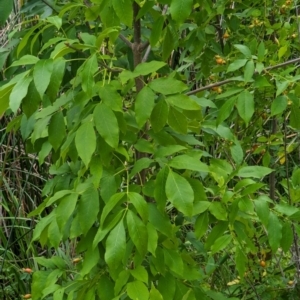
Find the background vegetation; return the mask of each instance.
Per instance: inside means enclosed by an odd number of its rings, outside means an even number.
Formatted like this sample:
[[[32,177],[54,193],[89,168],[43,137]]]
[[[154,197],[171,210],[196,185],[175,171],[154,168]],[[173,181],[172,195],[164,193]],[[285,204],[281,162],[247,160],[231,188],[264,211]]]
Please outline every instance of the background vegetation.
[[[0,108],[1,120],[0,299],[7,299],[141,299],[298,299],[300,268],[299,242],[300,156],[299,148],[300,112],[299,57],[300,27],[297,1],[152,0],[74,0],[70,1],[44,0],[18,1],[0,0],[1,45],[0,52]]]

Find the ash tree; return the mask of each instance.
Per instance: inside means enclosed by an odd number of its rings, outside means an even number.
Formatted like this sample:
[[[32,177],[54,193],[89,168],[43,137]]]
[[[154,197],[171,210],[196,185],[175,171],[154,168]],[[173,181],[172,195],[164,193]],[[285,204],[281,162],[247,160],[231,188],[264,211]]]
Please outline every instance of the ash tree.
[[[0,94],[0,112],[15,115],[8,129],[21,132],[26,153],[36,153],[39,165],[49,165],[49,178],[43,188],[43,201],[28,215],[36,222],[31,247],[37,247],[42,255],[36,255],[31,290],[31,299],[94,299],[167,299],[286,299],[296,291],[299,274],[298,239],[300,212],[298,207],[300,186],[299,159],[299,76],[299,23],[297,1],[155,0],[84,0],[48,1],[29,1],[22,7],[23,19],[18,28],[9,35],[9,42],[0,52],[1,81]]]

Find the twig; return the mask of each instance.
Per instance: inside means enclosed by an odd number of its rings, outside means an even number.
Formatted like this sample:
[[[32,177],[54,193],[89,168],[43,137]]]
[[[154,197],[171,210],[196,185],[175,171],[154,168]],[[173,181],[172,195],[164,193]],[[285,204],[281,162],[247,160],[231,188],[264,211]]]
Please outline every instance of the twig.
[[[148,48],[147,48],[142,60],[142,62],[146,62],[149,56],[151,50],[151,46],[149,44]]]
[[[145,43],[140,46],[140,51],[143,51],[149,46],[150,42],[148,39]]]
[[[50,4],[45,0],[42,0],[42,2],[52,9],[52,10],[58,14],[59,14],[59,11]]]
[[[121,34],[119,34],[119,38],[123,41],[124,41],[126,45],[127,45],[132,49],[133,49],[133,45],[126,37]]]
[[[211,88],[219,86],[224,85],[231,82],[236,81],[235,79],[228,79],[218,82],[205,86],[199,88],[192,91],[187,92],[186,95],[192,95],[205,90],[211,89]]]
[[[103,66],[106,70],[110,71],[111,72],[120,73],[124,70],[121,68],[117,68],[119,67],[113,68],[109,67],[109,66],[102,62],[99,62],[99,64]]]
[[[205,90],[211,89],[211,88],[220,86],[237,80],[233,78],[229,79],[228,79],[221,81],[205,86],[199,88],[192,91],[187,92],[186,95],[192,95]],[[262,71],[264,72],[286,66],[300,61],[300,57],[272,66],[267,67]],[[258,74],[258,71],[255,71],[254,74]]]
[[[278,68],[283,67],[290,64],[295,63],[300,61],[300,57],[293,59],[279,64],[272,66],[270,66],[264,69],[263,71],[267,71]],[[256,71],[255,73],[257,73]]]

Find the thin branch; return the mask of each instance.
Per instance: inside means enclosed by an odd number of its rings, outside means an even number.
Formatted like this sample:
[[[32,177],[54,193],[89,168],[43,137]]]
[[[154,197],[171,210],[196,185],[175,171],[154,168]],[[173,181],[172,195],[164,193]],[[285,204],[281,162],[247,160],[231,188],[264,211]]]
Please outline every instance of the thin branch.
[[[273,66],[270,66],[264,69],[263,71],[267,71],[278,68],[283,67],[289,65],[293,63],[299,62],[300,61],[300,57],[298,57],[298,58],[287,61],[283,63],[278,64]],[[256,71],[255,73],[257,73]]]
[[[143,57],[142,62],[146,62],[149,56],[151,50],[151,46],[149,45]]]
[[[150,42],[148,39],[144,44],[141,45],[140,50],[143,51],[149,46]]]
[[[132,49],[133,49],[133,45],[126,37],[121,34],[119,34],[119,38],[123,41],[124,41],[126,45]]]
[[[221,86],[234,81],[238,81],[236,79],[232,78],[233,79],[228,79],[221,81],[205,86],[199,88],[192,91],[187,92],[186,95],[192,95],[205,90],[212,89],[210,88]],[[264,70],[263,68],[263,72],[265,72],[282,67],[298,62],[300,62],[300,56],[299,58],[293,59],[276,65],[267,67]],[[258,74],[257,70],[253,73]]]
[[[112,68],[110,67],[106,64],[102,62],[99,62],[99,64],[103,66],[106,70],[111,71],[109,72],[121,73],[124,69],[116,67]]]
[[[42,0],[42,2],[52,9],[55,13],[59,14],[59,11],[50,4],[45,0]]]
[[[218,82],[205,86],[199,88],[192,91],[187,92],[186,95],[192,95],[202,91],[210,89],[214,87],[218,87],[219,86],[224,85],[231,82],[236,81],[235,79],[228,79]]]

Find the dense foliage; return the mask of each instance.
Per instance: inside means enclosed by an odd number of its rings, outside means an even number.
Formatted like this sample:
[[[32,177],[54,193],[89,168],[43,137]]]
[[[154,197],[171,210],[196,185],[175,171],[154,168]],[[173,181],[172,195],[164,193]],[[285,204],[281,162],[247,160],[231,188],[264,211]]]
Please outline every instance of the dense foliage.
[[[300,39],[297,1],[157,0],[70,0],[32,0],[22,4],[17,19],[21,21],[6,32],[6,41],[0,49],[0,112],[6,120],[12,117],[6,132],[23,138],[18,151],[37,156],[39,167],[32,163],[28,173],[41,172],[46,181],[40,180],[35,186],[43,185],[42,198],[26,218],[36,223],[27,254],[35,256],[18,280],[32,281],[31,287],[22,286],[21,293],[33,299],[104,299],[171,299],[296,299],[299,292],[300,259],[298,242],[300,213],[298,205],[300,195],[299,144],[300,117],[299,98],[300,92],[298,62]],[[15,299],[17,286],[6,282],[0,291],[8,299]],[[12,8],[0,0],[4,13],[0,22],[4,23]],[[4,252],[2,270],[10,247],[10,237]],[[24,196],[11,191],[21,201]]]

